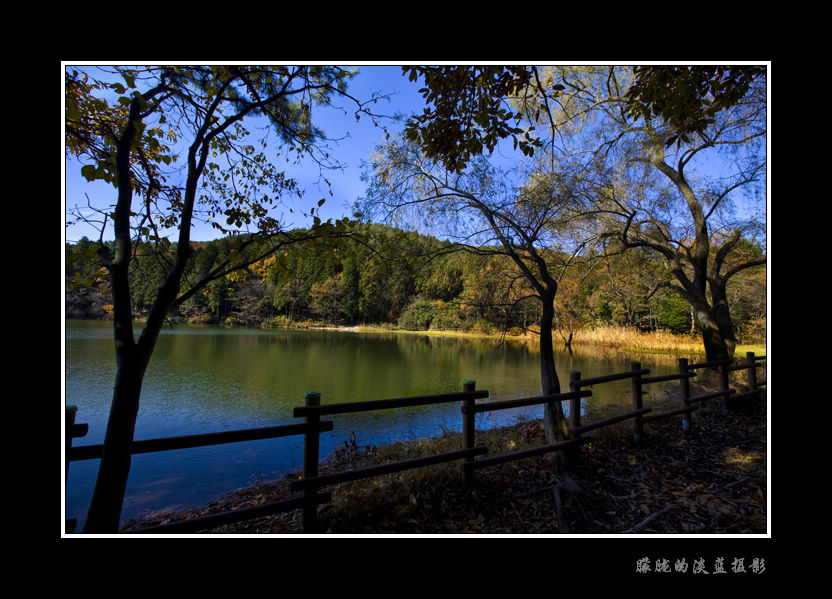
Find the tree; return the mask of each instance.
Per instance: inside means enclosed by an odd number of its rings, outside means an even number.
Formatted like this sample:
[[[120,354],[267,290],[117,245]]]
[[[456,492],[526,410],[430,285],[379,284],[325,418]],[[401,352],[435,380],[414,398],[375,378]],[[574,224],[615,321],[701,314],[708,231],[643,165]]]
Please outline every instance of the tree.
[[[484,150],[493,151],[501,141],[509,138],[524,157],[535,156],[535,149],[545,145],[533,131],[541,112],[564,89],[559,83],[542,80],[536,67],[514,66],[449,66],[441,67],[404,67],[412,80],[423,77],[427,86],[421,90],[429,107],[410,120],[405,130],[405,139],[389,142],[375,158],[370,190],[359,206],[361,213],[393,219],[416,218],[422,228],[447,237],[470,251],[506,255],[514,264],[540,305],[539,338],[542,394],[560,393],[560,383],[555,367],[553,341],[554,302],[560,277],[586,246],[586,241],[570,237],[577,223],[585,217],[591,197],[584,188],[581,165],[570,159],[557,161],[551,151],[535,170],[519,171],[513,175],[500,171],[483,157]],[[566,425],[560,401],[544,405],[544,427],[550,443],[566,438]],[[546,125],[551,141],[559,134],[551,118]],[[518,126],[525,120],[526,128]]]
[[[112,221],[114,243],[99,246],[99,256],[109,272],[112,298],[117,373],[99,470],[85,528],[89,532],[116,532],[131,462],[131,449],[144,376],[164,319],[173,308],[232,271],[255,263],[289,243],[336,238],[347,233],[348,219],[323,223],[316,217],[315,227],[300,235],[284,230],[283,224],[269,212],[271,207],[297,190],[294,181],[276,168],[267,153],[267,137],[261,138],[258,152],[245,125],[259,121],[272,127],[283,147],[296,156],[322,160],[323,133],[312,126],[312,106],[329,103],[333,97],[349,98],[345,88],[351,73],[336,67],[191,66],[183,67],[114,68],[110,80],[97,80],[69,67],[66,73],[66,151],[86,162],[81,171],[89,180],[99,179],[112,183],[118,189],[114,209],[101,211],[102,239],[105,225]],[[165,264],[164,276],[139,337],[134,336],[129,271],[135,248],[158,250]],[[189,234],[195,218],[206,218],[222,233],[234,233],[230,255],[183,291],[183,275],[194,253]],[[176,145],[183,142],[184,163],[178,161]],[[175,245],[166,238],[165,228],[175,231]],[[105,94],[115,92],[117,99],[111,105]],[[356,101],[356,115],[367,111]],[[139,205],[134,204],[134,193],[142,197]],[[245,228],[253,228],[253,234],[242,234]],[[181,164],[181,170],[165,170]]]
[[[581,247],[573,248],[573,254],[552,251],[566,238],[559,237],[584,210],[584,200],[575,181],[565,173],[535,179],[533,183],[518,187],[511,186],[504,174],[481,158],[472,160],[461,173],[448,173],[441,160],[431,160],[414,143],[398,138],[390,141],[373,158],[373,170],[367,196],[358,204],[358,209],[371,219],[384,217],[398,223],[409,222],[455,242],[455,249],[463,248],[467,251],[508,257],[522,274],[541,306],[539,340],[542,393],[546,395],[560,393],[560,383],[555,367],[552,333],[555,300],[559,277]],[[566,424],[559,401],[545,405],[544,415],[547,438],[552,442],[566,438]]]
[[[321,282],[315,283],[311,286],[309,291],[310,301],[310,309],[315,316],[327,322],[337,322],[341,314],[340,304],[342,299],[341,286],[341,275],[340,273]]]
[[[657,171],[670,183],[687,211],[687,223],[684,229],[667,217],[665,211],[648,205],[632,194],[621,202],[623,222],[620,239],[623,246],[630,248],[650,248],[663,255],[676,281],[676,288],[694,309],[702,333],[707,359],[711,361],[731,359],[736,345],[736,336],[726,289],[731,278],[746,269],[766,263],[765,255],[746,253],[744,239],[762,231],[763,222],[753,219],[740,220],[741,215],[730,211],[731,197],[765,179],[765,153],[757,149],[758,144],[766,139],[764,87],[755,86],[728,108],[708,112],[709,125],[701,131],[698,141],[684,144],[671,155],[658,141],[668,134],[646,117],[644,122],[646,149],[631,158]],[[723,148],[748,151],[745,155],[736,154],[733,173],[726,180],[715,180],[707,185],[688,173],[688,165],[701,155]],[[718,107],[726,106],[717,98],[712,105]],[[671,131],[678,126],[671,123]]]
[[[704,139],[707,129],[714,124],[717,113],[736,105],[748,91],[754,81],[766,76],[766,67],[757,65],[701,65],[697,66],[637,66],[633,68],[635,79],[626,93],[626,99],[634,113],[646,118],[659,117],[672,128],[665,145],[692,143],[692,134]]]
[[[360,286],[360,273],[359,264],[355,252],[350,252],[344,259],[342,265],[340,297],[340,310],[350,322],[356,322],[359,318]]]
[[[721,69],[706,77],[712,87],[693,86],[691,82],[703,80],[703,72],[678,72],[681,83],[663,88],[666,101],[659,102],[659,94],[646,96],[651,109],[644,109],[627,94],[638,82],[630,68],[613,66],[584,68],[558,67],[547,70],[543,77],[561,82],[565,89],[544,107],[558,107],[546,115],[560,129],[571,126],[569,142],[583,148],[586,162],[592,164],[597,178],[598,202],[606,205],[605,214],[595,222],[599,230],[606,230],[607,252],[628,249],[648,249],[661,255],[674,279],[674,288],[690,303],[697,317],[708,361],[731,359],[736,341],[726,289],[731,277],[748,268],[766,263],[764,256],[745,253],[743,240],[755,241],[764,235],[765,216],[753,212],[764,198],[766,118],[765,76],[725,76],[737,85],[720,83]],[[717,97],[707,100],[702,110],[697,103],[713,89]],[[652,117],[656,105],[663,118]],[[746,206],[738,204],[745,194]],[[672,73],[660,71],[661,78]]]
[[[521,66],[446,66],[442,67],[408,66],[402,68],[412,82],[423,77],[426,87],[421,89],[426,105],[423,113],[413,116],[406,124],[405,133],[408,140],[420,146],[428,158],[437,160],[452,172],[462,172],[473,158],[481,155],[485,149],[492,152],[502,138],[513,138],[515,148],[519,147],[525,155],[531,155],[540,143],[538,139],[517,126],[522,114],[516,113],[507,103],[510,98],[524,92],[529,85],[534,73],[532,69]]]

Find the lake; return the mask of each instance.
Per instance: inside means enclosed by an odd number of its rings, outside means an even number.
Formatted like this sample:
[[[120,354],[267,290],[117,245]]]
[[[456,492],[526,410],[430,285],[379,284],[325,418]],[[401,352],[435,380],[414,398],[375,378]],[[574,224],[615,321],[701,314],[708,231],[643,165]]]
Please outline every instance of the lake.
[[[461,391],[464,378],[476,380],[476,388],[490,391],[489,402],[540,394],[539,359],[534,344],[407,333],[374,333],[246,329],[199,326],[177,326],[163,330],[145,377],[135,435],[136,440],[295,423],[303,420],[292,417],[292,408],[303,405],[306,391],[320,391],[322,404],[381,399]],[[223,494],[263,479],[272,479],[301,468],[302,436],[134,455],[122,516],[126,518],[202,505]],[[78,406],[76,422],[89,424],[88,436],[73,441],[75,446],[103,443],[115,374],[112,323],[100,321],[65,321],[65,404]],[[358,446],[374,445],[462,430],[459,403],[330,416],[335,430],[321,435],[321,457],[354,434]],[[562,350],[557,353],[557,368],[563,390],[568,390],[569,370],[580,370],[584,379],[629,370],[631,360],[637,360],[655,376],[677,372],[675,356],[606,354],[590,355]],[[97,473],[98,459],[71,462],[66,486],[65,517],[78,519],[78,531],[82,527]],[[542,406],[478,414],[477,428],[495,427],[541,416]],[[587,402],[629,403],[630,381],[595,386]]]

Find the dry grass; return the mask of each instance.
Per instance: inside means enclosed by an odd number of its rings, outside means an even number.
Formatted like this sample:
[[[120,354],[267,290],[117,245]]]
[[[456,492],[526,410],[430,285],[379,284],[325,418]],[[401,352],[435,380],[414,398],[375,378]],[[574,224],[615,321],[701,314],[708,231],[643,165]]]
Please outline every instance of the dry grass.
[[[681,335],[662,330],[646,332],[630,327],[616,326],[599,326],[591,328],[583,328],[573,331],[572,342],[573,350],[602,348],[613,350],[646,353],[699,354],[705,354],[700,334]],[[439,330],[419,331],[406,331],[389,327],[374,327],[362,326],[355,329],[361,332],[388,332],[407,333],[438,336],[448,336],[474,338],[503,338],[528,342],[532,347],[537,345],[538,336],[534,331],[524,332],[517,329],[498,334]],[[759,355],[764,355],[766,349],[764,343],[738,345],[734,354],[741,356],[747,351],[753,351]],[[569,338],[570,331],[554,330],[554,337],[557,345],[559,339]]]
[[[573,349],[602,348],[616,350],[649,353],[705,354],[700,334],[679,335],[663,330],[646,332],[630,327],[605,325],[603,326],[581,328],[571,332]],[[528,343],[535,347],[539,336],[533,329],[526,332],[516,329],[494,334],[474,331],[430,330],[413,331],[401,329],[392,324],[362,325],[343,327],[312,321],[299,322],[281,318],[276,318],[263,325],[268,328],[296,328],[330,330],[344,330],[363,333],[393,333],[480,339],[484,338],[509,339]],[[759,355],[764,355],[766,351],[765,343],[738,344],[735,354],[741,356],[747,351],[753,351]],[[571,331],[554,330],[555,340],[568,338]]]
[[[658,331],[644,332],[634,328],[617,326],[601,326],[592,328],[583,328],[575,331],[572,340],[573,346],[582,347],[599,347],[648,353],[704,354],[704,350],[701,335],[697,334],[681,335],[662,330]],[[735,351],[735,356],[743,356],[745,352],[752,351],[759,355],[765,355],[766,347],[763,342],[757,343],[746,343],[738,345]],[[568,336],[568,332],[556,331],[557,336]]]
[[[702,342],[701,337],[694,335],[679,335],[664,331],[643,332],[633,328],[614,326],[581,329],[575,332],[573,339],[573,345],[595,345],[646,352],[665,352],[694,353],[702,350]]]

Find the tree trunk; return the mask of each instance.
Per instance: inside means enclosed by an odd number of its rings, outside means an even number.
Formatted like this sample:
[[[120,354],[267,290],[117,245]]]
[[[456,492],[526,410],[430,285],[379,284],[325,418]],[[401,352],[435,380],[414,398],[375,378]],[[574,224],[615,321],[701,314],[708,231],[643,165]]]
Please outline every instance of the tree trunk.
[[[736,343],[723,281],[713,276],[707,277],[708,266],[703,258],[691,264],[695,276],[689,280],[677,262],[671,270],[681,285],[682,294],[689,303],[699,325],[706,356],[706,361],[711,362],[728,360],[732,358]],[[711,301],[709,303],[708,292],[710,292]]]
[[[711,279],[710,284],[711,301],[713,308],[713,317],[719,330],[722,339],[725,345],[725,359],[732,359],[737,344],[734,326],[730,314],[730,309],[728,301],[725,282],[721,280],[715,281]]]
[[[722,361],[731,359],[733,355],[733,344],[729,345],[724,336],[721,328],[712,308],[704,300],[700,300],[693,303],[702,336],[707,362]]]
[[[146,361],[139,353],[136,347],[129,350],[117,352],[118,367],[112,401],[98,474],[84,530],[90,533],[114,533],[118,530],[123,502],[131,465],[131,451]]]
[[[542,314],[540,324],[540,358],[542,391],[543,395],[548,395],[560,393],[560,385],[555,366],[553,339],[552,329],[554,316],[554,291],[548,291],[542,299]],[[561,401],[544,404],[544,426],[547,442],[553,443],[567,439],[567,424],[563,413]]]

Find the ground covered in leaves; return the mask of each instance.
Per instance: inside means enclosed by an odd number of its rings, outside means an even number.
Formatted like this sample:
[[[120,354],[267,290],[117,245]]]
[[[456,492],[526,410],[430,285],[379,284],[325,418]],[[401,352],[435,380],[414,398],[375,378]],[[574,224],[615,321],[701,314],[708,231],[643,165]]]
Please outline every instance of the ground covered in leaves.
[[[423,468],[332,486],[333,500],[318,508],[322,534],[619,534],[765,534],[767,530],[766,505],[766,407],[764,399],[755,399],[724,415],[719,400],[695,412],[692,429],[683,433],[678,415],[644,425],[644,436],[635,443],[630,420],[588,434],[593,440],[581,447],[579,460],[565,471],[555,471],[548,456],[534,457],[476,471],[472,487],[464,486],[459,462]],[[437,439],[396,444],[388,447],[360,447],[347,442],[320,465],[323,474],[461,448],[459,434],[447,434]],[[144,527],[282,500],[292,496],[288,485],[300,475],[293,474],[279,480],[261,483],[225,496],[205,507],[126,523],[121,532],[141,533]],[[477,433],[477,443],[489,446],[489,456],[546,443],[541,421],[526,421],[507,428]],[[301,510],[202,531],[213,534],[304,534]],[[587,422],[608,414],[588,414]]]

